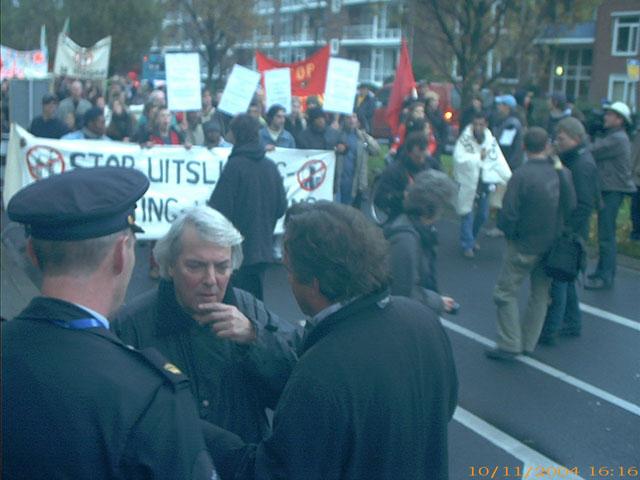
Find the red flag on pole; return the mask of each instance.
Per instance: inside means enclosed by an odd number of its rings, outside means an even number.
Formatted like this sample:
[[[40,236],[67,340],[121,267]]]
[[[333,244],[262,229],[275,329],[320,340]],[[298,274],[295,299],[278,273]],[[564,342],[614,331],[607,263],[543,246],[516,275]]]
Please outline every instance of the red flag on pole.
[[[390,95],[386,111],[386,119],[394,136],[396,135],[399,127],[399,117],[402,110],[402,106],[405,98],[411,94],[416,84],[408,51],[406,40],[404,38],[402,41],[401,53]]]

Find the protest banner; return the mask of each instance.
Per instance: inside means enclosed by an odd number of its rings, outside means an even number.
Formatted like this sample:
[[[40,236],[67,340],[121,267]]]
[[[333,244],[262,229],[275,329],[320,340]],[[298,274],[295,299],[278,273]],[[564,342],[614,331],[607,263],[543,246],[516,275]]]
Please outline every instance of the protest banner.
[[[231,148],[215,148],[210,150],[203,147],[161,146],[150,148],[142,148],[136,144],[118,142],[83,140],[54,140],[35,137],[17,125],[13,123],[9,142],[3,194],[5,205],[18,190],[35,181],[76,168],[86,168],[100,166],[115,166],[139,169],[150,179],[150,189],[138,203],[136,210],[136,221],[146,232],[138,236],[142,239],[157,239],[164,235],[177,215],[186,208],[207,202],[214,188],[230,152]],[[289,205],[293,203],[333,199],[333,184],[335,168],[335,155],[333,151],[277,149],[267,155],[278,167],[283,179]],[[282,220],[280,220],[274,233],[282,233]]]
[[[636,59],[627,59],[626,63],[627,69],[627,74],[630,81],[636,82],[640,81],[640,60]]]
[[[272,105],[277,104],[283,106],[285,109],[287,114],[291,113],[291,85],[290,70],[287,68],[279,68],[265,71],[263,74],[266,97],[266,109],[268,110]]]
[[[329,61],[324,98],[324,103],[323,107],[325,111],[347,114],[353,113],[354,100],[357,93],[358,79],[360,66],[359,62],[345,59],[332,57]]]
[[[59,34],[58,38],[54,69],[55,75],[65,75],[82,79],[106,79],[108,74],[109,61],[111,45],[111,36],[103,38],[91,47],[85,48],[78,45],[63,31]]]
[[[257,87],[260,78],[260,74],[249,69],[236,64],[233,68],[224,89],[218,109],[231,115],[235,115],[241,113],[246,113]]]
[[[174,111],[179,111],[202,110],[202,105],[200,79],[201,75],[200,66],[200,55],[197,53],[180,53],[176,54],[165,54],[164,58],[165,60],[166,80],[168,103],[169,110]]]
[[[291,94],[300,98],[305,109],[306,107],[306,98],[310,96],[317,96],[321,101],[324,94],[327,72],[327,68],[330,55],[330,46],[327,45],[305,59],[294,63],[284,63],[271,58],[256,50],[255,57],[258,71],[262,73],[269,70],[280,68],[286,68],[290,69],[291,74]]]
[[[47,77],[48,59],[46,50],[41,49],[26,51],[21,51],[12,49],[5,46],[0,46],[0,80],[17,78],[18,79],[39,79]]]

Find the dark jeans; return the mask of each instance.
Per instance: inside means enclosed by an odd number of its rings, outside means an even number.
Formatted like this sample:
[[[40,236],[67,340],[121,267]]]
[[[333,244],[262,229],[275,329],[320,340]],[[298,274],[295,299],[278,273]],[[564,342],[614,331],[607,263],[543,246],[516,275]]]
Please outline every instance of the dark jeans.
[[[463,250],[472,250],[474,247],[478,233],[489,215],[489,203],[488,192],[481,192],[475,205],[475,212],[473,211],[461,216],[460,241]]]
[[[262,301],[263,299],[263,284],[265,272],[268,265],[267,263],[260,263],[241,267],[233,274],[232,283],[234,287],[244,290],[254,295],[258,299]]]
[[[542,333],[542,337],[550,337],[555,336],[559,329],[563,328],[574,333],[580,333],[581,329],[581,313],[576,289],[575,282],[564,282],[553,279],[550,291],[551,302],[548,308]]]
[[[599,259],[595,274],[608,284],[612,283],[614,279],[616,270],[616,255],[617,251],[616,242],[616,220],[620,206],[624,197],[624,193],[620,192],[607,191],[602,193],[603,205],[602,209],[598,212],[598,227]]]
[[[631,203],[630,216],[632,224],[632,231],[631,233],[637,236],[640,236],[640,185],[637,190],[631,196]]]

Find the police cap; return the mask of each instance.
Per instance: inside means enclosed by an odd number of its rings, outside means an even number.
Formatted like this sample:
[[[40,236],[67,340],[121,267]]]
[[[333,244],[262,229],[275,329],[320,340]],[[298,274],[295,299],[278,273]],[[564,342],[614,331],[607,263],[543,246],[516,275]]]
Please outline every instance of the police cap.
[[[95,168],[79,168],[43,179],[29,185],[18,192],[11,199],[7,208],[9,219],[26,225],[28,234],[37,239],[63,241],[82,240],[101,237],[123,230],[128,227],[137,232],[143,231],[134,221],[135,202],[142,197],[149,187],[149,182],[146,176],[138,170],[118,167],[99,167]]]

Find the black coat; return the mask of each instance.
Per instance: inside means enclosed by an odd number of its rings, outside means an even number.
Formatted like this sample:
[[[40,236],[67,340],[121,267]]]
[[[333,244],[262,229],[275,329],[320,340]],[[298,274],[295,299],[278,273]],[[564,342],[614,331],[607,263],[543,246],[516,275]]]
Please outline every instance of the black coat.
[[[77,330],[61,327],[51,322],[88,318],[89,314],[75,305],[51,298],[38,297],[14,320],[2,323],[2,466],[3,478],[68,478],[72,479],[159,478],[212,478],[212,466],[203,441],[200,422],[196,413],[186,377],[171,366],[156,351],[142,352],[129,348],[104,327]]]
[[[208,205],[217,210],[230,220],[243,236],[243,266],[273,261],[273,233],[277,220],[285,213],[287,201],[282,178],[275,163],[266,157],[264,149],[257,142],[234,146],[228,160],[209,200]]]
[[[273,408],[288,378],[296,358],[292,349],[286,342],[294,333],[294,327],[267,310],[262,303],[250,294],[241,290],[228,287],[222,303],[236,306],[253,324],[257,334],[256,342],[249,346],[218,338],[207,326],[201,326],[181,308],[176,299],[173,284],[167,281],[161,281],[158,289],[143,294],[117,313],[112,328],[123,341],[138,348],[152,347],[158,350],[189,377],[191,390],[197,402],[200,416],[204,420],[217,424],[239,435],[247,442],[258,442],[268,434],[269,430],[265,408]]]
[[[563,225],[558,216],[563,214],[560,211],[560,186],[558,173],[554,166],[552,158],[545,159],[530,159],[514,172],[508,183],[507,188],[503,201],[503,206],[498,215],[498,227],[504,232],[507,239],[513,242],[519,252],[532,255],[541,254],[549,250],[558,232],[558,224]],[[575,206],[575,193],[570,180],[570,174],[565,168],[562,173],[566,177],[568,198],[561,208],[571,211]]]
[[[426,168],[426,166],[421,168],[415,166],[406,154],[401,154],[400,158],[397,159],[387,166],[380,176],[374,195],[374,204],[388,215],[388,221],[391,221],[401,214],[403,210],[404,191],[415,176]]]
[[[346,140],[343,133],[330,127],[320,130],[315,129],[313,125],[309,125],[296,139],[296,144],[297,148],[302,149],[329,150],[334,150],[338,143],[346,144]]]
[[[448,478],[447,425],[455,409],[457,397],[457,380],[452,353],[448,338],[435,313],[414,301],[400,297],[390,297],[384,292],[360,298],[322,320],[308,332],[301,349],[301,356],[276,408],[272,436],[258,445],[244,445],[237,437],[211,426],[205,433],[206,441],[223,478],[312,480],[317,479],[426,479],[435,480]]]
[[[589,224],[592,213],[598,206],[600,195],[598,172],[595,162],[589,150],[583,146],[579,146],[574,149],[559,154],[563,164],[570,170],[575,190],[577,205],[569,217],[566,221],[571,230],[581,236],[584,240],[588,240]]]
[[[384,236],[389,241],[391,270],[392,277],[391,292],[394,295],[404,296],[418,301],[433,309],[437,313],[443,312],[444,308],[443,302],[439,292],[436,267],[437,232],[433,225],[422,225],[409,218],[406,214],[402,214],[389,224],[384,226]]]

